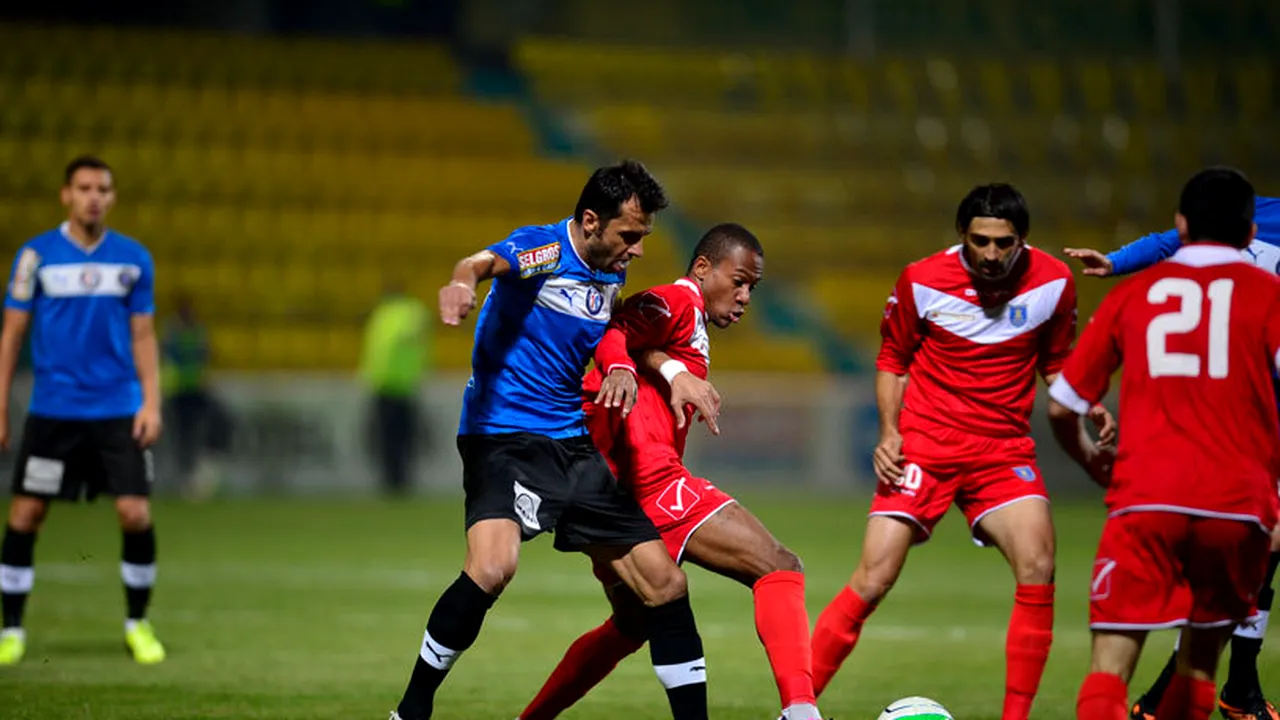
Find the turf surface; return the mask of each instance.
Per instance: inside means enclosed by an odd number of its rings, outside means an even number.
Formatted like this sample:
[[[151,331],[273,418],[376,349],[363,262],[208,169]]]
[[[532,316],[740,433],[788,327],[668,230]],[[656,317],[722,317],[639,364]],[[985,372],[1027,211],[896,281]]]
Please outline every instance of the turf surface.
[[[119,538],[109,506],[57,506],[37,544],[37,580],[28,610],[29,654],[21,666],[0,669],[0,718],[135,720],[194,718],[387,718],[407,679],[431,604],[458,573],[462,552],[460,500],[425,502],[237,500],[196,506],[162,502],[156,508],[161,570],[151,617],[171,656],[160,667],[136,667],[123,650],[123,596],[118,577]],[[823,711],[839,720],[874,718],[887,701],[917,693],[939,699],[961,720],[998,718],[1003,688],[1003,639],[1014,584],[998,552],[972,547],[962,520],[950,516],[930,543],[914,552],[901,581],[865,630],[862,642],[822,700]],[[584,558],[556,554],[543,539],[526,545],[519,574],[488,620],[477,645],[462,658],[438,697],[436,718],[514,718],[576,635],[600,623],[607,611]],[[779,701],[753,627],[750,593],[738,585],[690,567],[692,595],[708,657],[713,719],[772,720]],[[1087,667],[1086,590],[1102,511],[1091,502],[1059,506],[1059,603],[1056,640],[1034,717],[1073,718],[1075,693]],[[807,563],[811,620],[848,577],[860,539],[865,500],[756,495],[746,501]],[[667,718],[664,696],[643,652],[625,663],[565,718]],[[1150,642],[1136,681],[1145,687],[1164,660],[1173,636],[1160,632]],[[1260,660],[1264,683],[1280,693],[1280,644],[1274,633]]]

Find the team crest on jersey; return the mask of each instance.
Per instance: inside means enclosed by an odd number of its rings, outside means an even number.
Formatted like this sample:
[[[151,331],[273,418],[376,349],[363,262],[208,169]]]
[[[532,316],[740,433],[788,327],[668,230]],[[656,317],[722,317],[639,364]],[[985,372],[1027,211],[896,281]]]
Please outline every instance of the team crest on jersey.
[[[556,242],[518,253],[516,257],[521,278],[526,278],[536,275],[551,272],[559,263],[561,248],[560,242]]]
[[[1036,474],[1034,469],[1030,466],[1020,466],[1012,468],[1014,475],[1025,482],[1033,482],[1036,478]]]
[[[1025,305],[1009,305],[1008,316],[1010,324],[1015,327],[1021,327],[1026,324],[1028,317],[1028,307]]]
[[[136,282],[140,273],[141,272],[131,267],[126,267],[119,272],[118,281],[121,287],[128,291]]]
[[[593,316],[600,316],[605,309],[605,298],[598,288],[593,286],[589,286],[586,291],[585,298],[585,306],[588,313]]]
[[[80,283],[84,288],[91,289],[98,287],[102,281],[102,273],[95,267],[89,266],[82,271],[79,278]]]

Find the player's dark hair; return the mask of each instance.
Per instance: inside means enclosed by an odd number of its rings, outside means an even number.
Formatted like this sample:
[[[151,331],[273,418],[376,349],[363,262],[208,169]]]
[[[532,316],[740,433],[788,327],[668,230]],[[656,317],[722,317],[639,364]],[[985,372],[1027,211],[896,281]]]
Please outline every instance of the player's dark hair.
[[[993,183],[973,188],[959,204],[956,217],[956,231],[962,234],[967,232],[973,219],[981,217],[988,217],[1006,220],[1012,225],[1019,238],[1024,238],[1028,235],[1030,223],[1029,209],[1025,200],[1021,193],[1011,185],[1003,183]]]
[[[81,155],[71,160],[65,168],[64,177],[64,185],[69,186],[76,172],[82,169],[88,169],[103,170],[111,172],[110,166],[104,161],[98,157],[91,155]]]
[[[735,223],[722,223],[711,228],[702,236],[695,248],[686,273],[690,272],[698,257],[704,257],[713,265],[717,265],[737,248],[744,248],[763,257],[764,251],[759,239],[743,226]]]
[[[1217,166],[1201,170],[1189,180],[1182,190],[1178,211],[1186,220],[1188,241],[1210,241],[1243,248],[1249,244],[1254,220],[1256,198],[1253,186],[1243,173],[1231,167]]]
[[[592,210],[600,219],[602,226],[622,214],[622,205],[635,195],[643,212],[652,213],[668,207],[668,200],[661,185],[638,160],[626,160],[618,164],[599,168],[592,175],[581,192],[574,214],[575,221],[581,222],[586,210]]]

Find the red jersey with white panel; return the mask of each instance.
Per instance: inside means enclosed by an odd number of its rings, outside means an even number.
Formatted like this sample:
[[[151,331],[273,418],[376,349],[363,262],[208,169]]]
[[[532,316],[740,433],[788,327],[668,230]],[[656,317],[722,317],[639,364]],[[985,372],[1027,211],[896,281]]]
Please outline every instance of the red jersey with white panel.
[[[1052,398],[1081,414],[1106,394],[1112,374],[1123,363],[1120,392],[1120,442],[1106,501],[1112,515],[1136,511],[1163,511],[1252,522],[1269,531],[1277,519],[1276,477],[1280,477],[1280,449],[1275,441],[1280,432],[1272,378],[1280,349],[1280,279],[1244,261],[1239,251],[1222,245],[1196,244],[1182,247],[1173,257],[1121,283],[1104,299],[1051,392]]]
[[[1010,279],[1002,286],[975,283],[965,260],[960,244],[907,266],[888,301],[881,327],[882,343],[876,365],[880,371],[909,376],[900,424],[908,428],[915,417],[985,437],[1021,437],[1029,435],[1029,419],[1034,403],[1036,373],[1047,376],[1059,373],[1069,354],[1076,327],[1076,295],[1073,277],[1065,263],[1028,245],[1016,261]]]
[[[591,437],[621,483],[629,488],[660,533],[674,561],[680,562],[689,537],[707,520],[734,500],[707,480],[693,475],[683,466],[683,455],[692,413],[687,411],[685,429],[677,429],[665,381],[637,372],[638,394],[632,411],[625,420],[619,412],[594,405],[604,374],[621,366],[635,370],[635,359],[647,350],[660,350],[683,363],[692,374],[706,380],[709,366],[709,342],[703,298],[696,283],[683,278],[672,284],[656,287],[629,298],[613,316],[610,325],[596,351],[595,366],[584,381],[584,408]]]

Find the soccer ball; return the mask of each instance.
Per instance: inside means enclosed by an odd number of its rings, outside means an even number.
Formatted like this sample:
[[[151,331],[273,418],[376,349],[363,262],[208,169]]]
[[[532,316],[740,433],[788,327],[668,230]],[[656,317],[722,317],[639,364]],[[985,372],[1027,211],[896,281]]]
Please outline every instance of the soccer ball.
[[[880,715],[878,720],[905,720],[909,718],[917,720],[953,720],[952,716],[947,709],[937,702],[931,699],[917,696],[900,699],[889,704]]]

